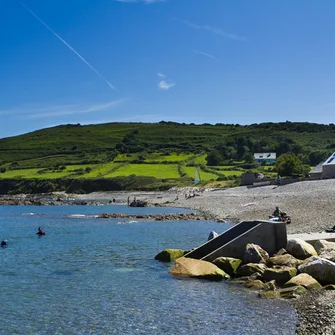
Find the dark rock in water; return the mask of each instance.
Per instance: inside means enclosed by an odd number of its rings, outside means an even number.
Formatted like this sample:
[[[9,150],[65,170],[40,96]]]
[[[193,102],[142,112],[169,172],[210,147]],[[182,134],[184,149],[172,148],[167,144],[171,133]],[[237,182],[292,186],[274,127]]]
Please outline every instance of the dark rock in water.
[[[155,259],[164,262],[170,262],[175,260],[185,255],[187,252],[183,250],[179,249],[165,249],[165,250],[159,253],[155,256]]]
[[[220,235],[214,231],[211,231],[208,237],[208,241],[209,241],[217,237],[218,236]]]
[[[6,240],[2,240],[1,243],[1,247],[5,248],[7,245],[7,241]]]
[[[129,205],[131,207],[147,207],[148,203],[146,201],[140,200],[136,200],[132,201]]]

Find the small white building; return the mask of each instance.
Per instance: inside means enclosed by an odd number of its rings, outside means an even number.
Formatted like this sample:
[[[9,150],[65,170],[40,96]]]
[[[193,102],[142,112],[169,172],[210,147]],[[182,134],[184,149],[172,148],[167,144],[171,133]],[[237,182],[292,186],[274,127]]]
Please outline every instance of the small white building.
[[[276,160],[276,153],[272,152],[268,153],[254,153],[254,158],[257,163],[261,163],[265,162],[269,164],[275,164]]]

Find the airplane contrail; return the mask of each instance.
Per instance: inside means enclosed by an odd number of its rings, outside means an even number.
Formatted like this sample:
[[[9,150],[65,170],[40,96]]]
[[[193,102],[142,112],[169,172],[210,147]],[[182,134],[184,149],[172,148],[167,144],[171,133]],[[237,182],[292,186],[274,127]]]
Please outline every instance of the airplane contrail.
[[[106,82],[111,89],[116,90],[115,86],[110,83],[101,73],[97,70],[83,57],[70,45],[62,38],[51,28],[40,18],[26,5],[23,2],[19,1],[22,6],[28,11],[42,24],[55,36],[66,46],[76,55],[92,70],[103,80]]]

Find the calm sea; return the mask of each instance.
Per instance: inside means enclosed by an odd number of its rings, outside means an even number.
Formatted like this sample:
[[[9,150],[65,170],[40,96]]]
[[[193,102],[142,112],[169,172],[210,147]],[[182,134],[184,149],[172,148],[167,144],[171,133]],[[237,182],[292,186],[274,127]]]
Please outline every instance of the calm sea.
[[[222,232],[229,227],[225,224],[213,222],[191,221],[146,222],[126,219],[96,219],[95,215],[105,212],[136,213],[172,213],[189,212],[181,209],[161,208],[130,208],[123,206],[66,206],[44,207],[22,206],[0,206],[0,240],[8,239],[8,247],[0,250],[0,334],[120,334],[166,335],[265,334],[294,334],[297,320],[294,310],[283,301],[260,300],[255,293],[228,282],[210,282],[201,280],[173,278],[168,272],[172,265],[154,261],[154,255],[166,248],[190,249],[205,242],[210,231]],[[35,234],[40,225],[48,234],[39,238]]]

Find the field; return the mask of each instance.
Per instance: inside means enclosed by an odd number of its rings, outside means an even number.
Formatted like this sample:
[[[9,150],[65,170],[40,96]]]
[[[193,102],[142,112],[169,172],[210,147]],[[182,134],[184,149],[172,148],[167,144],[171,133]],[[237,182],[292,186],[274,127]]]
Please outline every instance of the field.
[[[278,156],[284,153],[295,152],[304,163],[315,166],[335,149],[335,126],[292,122],[254,124],[249,126],[226,124],[217,124],[189,125],[163,121],[155,124],[143,123],[112,123],[96,125],[62,125],[44,129],[14,137],[0,139],[0,179],[13,180],[52,180],[54,189],[65,184],[64,179],[71,183],[76,180],[81,183],[107,179],[121,189],[125,185],[139,189],[147,187],[154,189],[166,188],[177,183],[181,186],[193,186],[197,166],[202,186],[213,183],[221,187],[239,184],[241,180],[240,176],[246,172],[262,173],[266,177],[275,178],[277,174],[275,166],[261,166],[253,163],[252,152],[276,152]]]

